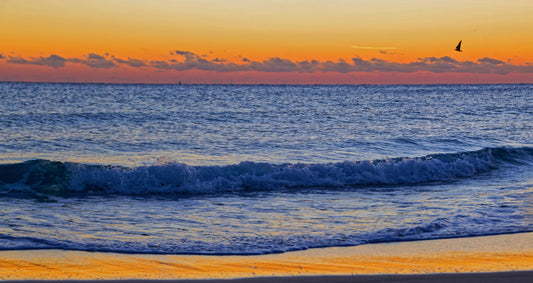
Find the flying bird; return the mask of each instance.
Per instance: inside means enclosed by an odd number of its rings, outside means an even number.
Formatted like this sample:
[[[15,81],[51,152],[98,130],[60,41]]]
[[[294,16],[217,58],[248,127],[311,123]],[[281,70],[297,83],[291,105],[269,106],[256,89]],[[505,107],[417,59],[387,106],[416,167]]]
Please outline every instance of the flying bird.
[[[462,52],[461,47],[462,40],[461,39],[455,49],[455,51]]]

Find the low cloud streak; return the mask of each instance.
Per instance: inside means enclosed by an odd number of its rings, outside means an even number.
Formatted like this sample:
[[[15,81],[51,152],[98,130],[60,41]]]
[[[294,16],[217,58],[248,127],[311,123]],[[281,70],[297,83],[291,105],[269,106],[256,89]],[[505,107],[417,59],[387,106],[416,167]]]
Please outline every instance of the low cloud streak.
[[[199,55],[190,51],[174,50],[170,52],[172,57],[166,60],[157,60],[149,61],[133,58],[121,59],[109,54],[103,55],[91,53],[82,58],[65,58],[55,54],[45,57],[32,57],[28,59],[18,56],[3,56],[0,52],[0,59],[12,64],[27,64],[59,68],[65,67],[68,63],[85,65],[91,68],[102,69],[114,68],[122,65],[131,68],[151,68],[161,70],[173,70],[177,71],[196,70],[219,72],[244,72],[248,71],[265,72],[291,72],[304,73],[327,72],[343,73],[360,72],[388,72],[411,73],[418,72],[447,73],[451,72],[460,73],[495,74],[507,74],[512,72],[525,73],[533,73],[533,64],[514,65],[497,59],[486,57],[473,61],[458,61],[448,56],[438,57],[423,57],[411,62],[401,63],[374,58],[366,60],[355,56],[349,60],[326,61],[310,60],[299,61],[276,57],[260,61],[255,61],[248,58],[241,57],[241,63],[234,63],[224,58],[207,59],[205,55]],[[390,47],[381,47],[382,50]]]
[[[7,60],[8,63],[17,64],[26,64],[44,66],[55,68],[60,68],[65,66],[67,62],[72,63],[77,63],[86,65],[92,68],[102,68],[106,69],[111,68],[116,66],[115,62],[104,57],[104,56],[92,53],[90,53],[84,58],[65,58],[55,54],[51,54],[50,56],[46,57],[41,57],[26,59],[19,56],[17,57],[10,56]]]

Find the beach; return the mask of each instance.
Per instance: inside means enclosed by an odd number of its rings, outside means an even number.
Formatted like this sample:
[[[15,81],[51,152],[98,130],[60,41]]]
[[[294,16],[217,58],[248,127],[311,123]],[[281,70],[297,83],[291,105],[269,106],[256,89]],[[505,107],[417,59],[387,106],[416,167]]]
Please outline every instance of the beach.
[[[355,280],[366,282],[405,280],[413,280],[417,282],[432,281],[438,278],[443,279],[491,282],[491,280],[525,280],[533,276],[533,233],[512,234],[463,238],[371,244],[349,247],[334,247],[276,254],[245,256],[152,255],[148,254],[127,254],[54,250],[0,251],[0,280],[156,280],[205,280],[232,279],[238,282],[249,282],[267,282],[276,281],[285,282],[289,279],[294,282],[348,282]]]

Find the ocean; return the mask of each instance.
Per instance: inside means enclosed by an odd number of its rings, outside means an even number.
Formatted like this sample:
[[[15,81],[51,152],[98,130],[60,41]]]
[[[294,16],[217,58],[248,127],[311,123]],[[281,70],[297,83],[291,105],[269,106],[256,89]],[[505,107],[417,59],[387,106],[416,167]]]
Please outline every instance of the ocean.
[[[125,253],[243,255],[278,253],[312,248],[355,245],[374,243],[533,232],[533,84],[477,85],[183,85],[20,83],[2,82],[0,86],[0,250],[53,249]]]

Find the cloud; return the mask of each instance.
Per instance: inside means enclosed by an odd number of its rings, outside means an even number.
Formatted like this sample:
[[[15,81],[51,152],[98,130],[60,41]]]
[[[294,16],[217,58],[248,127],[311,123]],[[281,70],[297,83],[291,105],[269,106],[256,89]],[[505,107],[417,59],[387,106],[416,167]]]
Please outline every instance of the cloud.
[[[121,64],[125,64],[131,67],[137,68],[147,66],[147,64],[142,60],[137,59],[128,57],[128,60],[124,60],[116,58],[113,58],[115,62],[116,63]]]
[[[184,60],[171,59],[167,61],[150,61],[149,64],[150,66],[161,69],[182,71],[194,69],[208,71],[226,72],[243,71],[250,70],[248,66],[233,63],[229,63],[227,59],[216,58],[211,60],[203,58],[203,56],[198,55],[192,52],[188,51],[175,50],[171,52],[171,54],[180,56],[184,57]]]
[[[184,59],[180,61],[179,60],[171,59],[167,61],[150,61],[150,66],[161,69],[174,70],[181,71],[194,69],[207,71],[226,72],[248,71],[271,72],[310,72],[319,71],[320,62],[315,60],[307,61],[293,62],[292,60],[275,57],[260,61],[253,61],[247,58],[242,58],[242,64],[231,63],[228,59],[222,58],[207,59],[202,56],[189,51],[176,50],[170,53],[181,56]]]
[[[21,57],[16,57],[10,56],[7,60],[8,63],[17,64],[32,64],[32,62],[25,59]]]
[[[276,57],[259,62],[250,62],[249,66],[251,70],[263,72],[297,72],[301,70],[298,64],[295,63],[287,59],[283,59]]]
[[[65,58],[58,55],[52,54],[47,57],[42,57],[26,59],[19,56],[17,57],[10,56],[7,60],[8,63],[17,64],[28,64],[35,65],[46,66],[54,68],[58,68],[65,67],[66,63],[77,63],[86,65],[92,68],[109,68],[117,66],[112,60],[107,59],[103,56],[94,53],[90,53],[86,58]],[[133,62],[128,62],[129,64],[135,65],[133,60]]]
[[[0,55],[0,59],[5,59],[5,58],[1,52]]]
[[[10,56],[7,60],[8,63],[19,64],[28,64],[46,66],[54,68],[57,68],[64,67],[66,62],[68,60],[60,56],[53,54],[48,57],[44,57],[32,58],[29,60],[25,59],[21,57],[14,57]]]
[[[164,61],[150,61],[149,64],[151,66],[160,69],[165,69],[169,70],[173,68],[171,66],[168,62]]]
[[[502,64],[506,64],[502,61],[486,57],[478,59],[478,62],[483,63],[495,64],[497,65]]]
[[[219,72],[241,72],[245,71],[268,72],[296,72],[303,73],[326,72],[342,73],[359,72],[397,72],[404,73],[423,72],[442,73],[447,72],[489,74],[507,74],[512,72],[525,73],[533,73],[533,64],[514,65],[494,58],[484,57],[474,61],[458,61],[448,56],[438,57],[423,57],[410,62],[395,62],[376,58],[366,59],[355,57],[348,60],[327,61],[309,60],[300,61],[277,57],[273,57],[262,61],[255,61],[245,57],[239,56],[241,62],[233,63],[229,59],[219,57],[210,59],[204,55],[199,55],[191,51],[173,50],[169,59],[148,61],[128,57],[127,61],[109,54],[101,55],[92,52],[84,58],[66,58],[53,54],[47,57],[28,58],[9,56],[5,62],[13,64],[31,64],[59,68],[63,67],[68,63],[83,64],[91,68],[98,68],[109,69],[123,64],[132,68],[152,68],[163,71],[168,70],[182,71],[191,70],[197,70]]]
[[[81,63],[86,65],[92,68],[101,68],[106,69],[111,68],[116,66],[116,64],[111,60],[106,59],[105,57],[97,54],[91,53],[90,53],[85,60],[79,60],[75,63]]]
[[[458,61],[448,56],[443,56],[445,57],[436,58],[438,57],[431,57],[419,58],[418,60],[420,61],[434,63],[450,63],[454,64],[459,63]]]
[[[324,72],[329,72],[348,73],[354,71],[355,68],[357,68],[354,61],[354,64],[350,64],[346,62],[343,60],[339,60],[338,62],[328,61],[325,62],[320,64],[319,69]],[[363,64],[364,65],[367,63],[365,62],[358,62]],[[360,59],[358,58],[353,58],[356,59]]]
[[[36,63],[39,64],[55,68],[64,67],[67,60],[64,58],[60,56],[52,54],[48,57],[38,57],[40,58],[36,59]]]
[[[298,63],[300,67],[300,70],[298,71],[302,72],[311,73],[316,71],[319,70],[320,62],[316,60],[313,60],[309,61],[302,61]]]
[[[193,57],[197,56],[197,55],[189,51],[184,51],[176,50],[173,52],[177,55],[187,56],[191,56]]]

